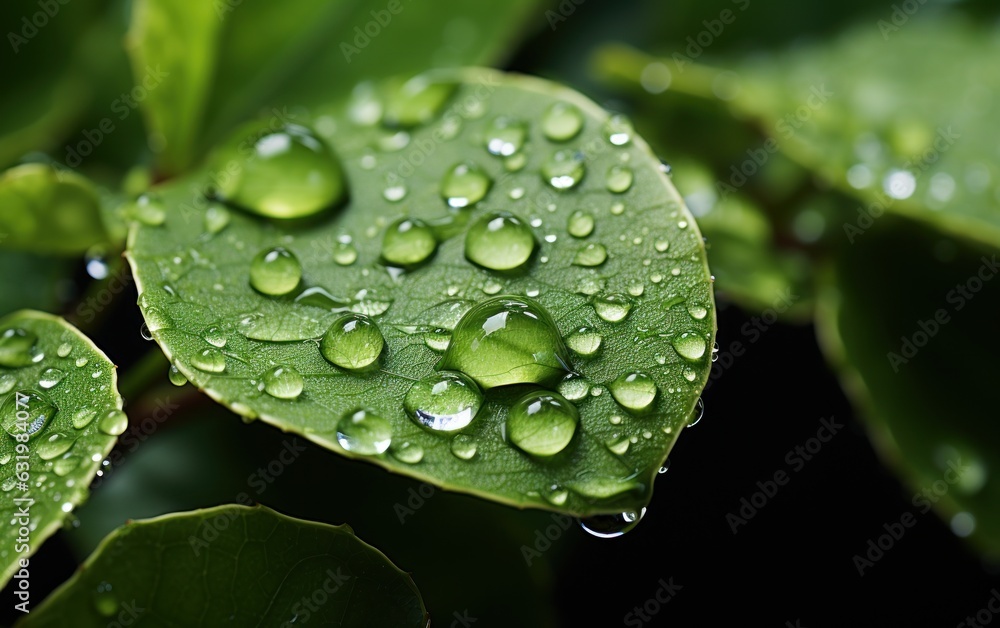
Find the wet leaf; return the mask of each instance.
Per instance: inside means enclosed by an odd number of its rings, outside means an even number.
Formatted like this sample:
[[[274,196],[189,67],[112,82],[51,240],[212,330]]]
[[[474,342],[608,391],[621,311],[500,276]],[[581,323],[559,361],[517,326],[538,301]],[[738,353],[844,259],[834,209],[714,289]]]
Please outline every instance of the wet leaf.
[[[128,253],[141,293],[140,305],[155,339],[187,379],[238,413],[303,435],[335,451],[446,487],[518,506],[548,508],[576,514],[636,510],[648,502],[655,474],[689,418],[709,372],[715,313],[700,232],[641,137],[607,133],[608,115],[578,94],[543,81],[476,70],[416,79],[402,88],[393,83],[379,107],[405,118],[430,110],[426,121],[399,130],[376,123],[353,124],[360,103],[353,101],[335,118],[338,132],[327,138],[340,164],[303,128],[256,137],[267,144],[296,149],[246,160],[237,152],[220,155],[224,167],[155,191],[168,213],[160,226],[141,225],[132,233]],[[519,448],[508,442],[507,424],[514,406],[551,432],[517,429]],[[253,212],[205,201],[196,193],[208,185],[253,208]],[[627,166],[631,175],[627,191],[609,192],[608,174]],[[318,209],[342,188],[346,197],[333,209]],[[269,217],[310,209],[313,214],[290,221]],[[572,138],[553,142],[546,135],[577,128]],[[524,396],[546,394],[536,408]],[[399,266],[385,260],[407,252]],[[436,371],[445,364],[464,373]],[[342,173],[338,186],[323,182]]]
[[[0,552],[3,583],[18,570],[18,561],[29,557],[43,541],[61,527],[68,513],[85,500],[88,486],[127,423],[117,389],[115,367],[89,340],[61,319],[37,312],[22,311],[0,319],[0,423],[5,433],[0,436],[0,488],[4,495],[0,517],[19,524],[4,527]],[[21,533],[23,524],[30,532],[26,541]]]
[[[22,626],[65,626],[70,617],[74,626],[100,628],[113,621],[208,627],[226,624],[279,626],[310,622],[347,628],[377,625],[422,628],[427,624],[427,615],[413,581],[377,550],[357,538],[349,526],[334,526],[290,518],[260,506],[252,508],[231,505],[131,522],[111,533],[74,576],[17,625]]]
[[[826,276],[818,307],[818,327],[824,348],[868,421],[870,437],[881,455],[912,487],[914,512],[924,514],[932,507],[956,530],[994,557],[1000,556],[1000,483],[994,474],[999,467],[1000,430],[989,409],[993,404],[994,374],[990,368],[972,368],[970,361],[978,355],[994,355],[1000,348],[994,329],[1000,285],[995,249],[944,236],[890,216],[852,246],[845,241],[832,271]]]

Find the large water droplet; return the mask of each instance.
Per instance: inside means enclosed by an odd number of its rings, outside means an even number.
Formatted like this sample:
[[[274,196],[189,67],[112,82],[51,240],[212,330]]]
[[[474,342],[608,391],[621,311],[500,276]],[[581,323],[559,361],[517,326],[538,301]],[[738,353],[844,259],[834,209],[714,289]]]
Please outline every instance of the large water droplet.
[[[392,223],[387,229],[382,241],[382,257],[388,263],[404,267],[414,266],[427,260],[436,251],[437,243],[432,228],[419,219],[403,218]]]
[[[42,460],[51,460],[63,454],[73,447],[75,440],[66,434],[57,432],[48,436],[37,445],[36,452]]]
[[[567,230],[570,235],[577,238],[583,238],[588,236],[593,232],[595,225],[594,217],[589,213],[580,210],[576,210],[570,215],[567,225]]]
[[[253,213],[271,218],[288,219],[309,216],[335,204],[346,195],[346,183],[338,160],[326,144],[311,129],[289,123],[277,130],[261,127],[257,122],[237,132],[228,146],[218,154],[218,170],[228,176],[217,177],[218,193],[220,197]],[[252,143],[251,152],[247,156],[248,137]]]
[[[454,331],[448,351],[436,367],[441,370],[462,371],[485,389],[511,384],[524,383],[555,386],[570,370],[567,349],[549,313],[536,302],[528,298],[513,296],[500,296],[486,300],[470,309],[463,317]]]
[[[638,413],[646,411],[650,408],[657,394],[657,388],[653,379],[646,374],[637,372],[620,376],[610,383],[608,387],[615,400],[622,406],[630,411]]]
[[[573,259],[573,264],[578,266],[589,267],[593,267],[601,265],[607,260],[608,254],[605,246],[599,243],[589,243],[579,249]]]
[[[483,399],[483,395],[476,383],[461,373],[451,372],[439,372],[416,382],[409,389],[404,400],[404,408],[416,422],[427,428],[440,431],[453,431],[465,428],[470,424],[480,409]]]
[[[343,416],[337,424],[337,439],[340,445],[347,451],[364,455],[375,455],[384,453],[391,445],[392,431],[391,426],[387,420],[370,410],[359,409]]]
[[[633,171],[629,167],[621,165],[614,165],[608,170],[606,178],[606,184],[609,191],[615,193],[624,193],[631,187],[634,177]]]
[[[618,514],[598,515],[582,519],[579,522],[582,529],[593,536],[601,538],[615,538],[633,529],[645,515],[646,508],[642,508],[639,512],[633,511],[628,511]]]
[[[569,190],[581,182],[585,173],[584,157],[582,153],[567,149],[563,149],[554,152],[541,166],[541,173],[544,180],[552,187],[558,190]]]
[[[294,254],[281,247],[274,247],[260,252],[253,259],[250,266],[250,282],[252,287],[262,294],[274,296],[279,296],[288,294],[297,288],[302,278],[302,268],[300,262]]]
[[[324,358],[331,363],[342,368],[354,371],[376,368],[385,346],[384,338],[378,327],[369,317],[362,314],[347,314],[335,320],[322,339],[320,349]]]
[[[542,122],[542,131],[549,140],[561,142],[569,140],[576,136],[582,129],[584,121],[583,115],[578,107],[572,104],[563,102],[557,102],[550,106],[543,115]]]
[[[20,328],[11,328],[4,330],[0,336],[0,366],[11,368],[23,367],[32,364],[34,356],[34,349],[38,339],[37,335],[30,331]]]
[[[128,425],[128,420],[126,414],[120,410],[113,410],[100,419],[98,423],[98,429],[105,434],[113,436],[117,436],[123,433],[126,429]]]
[[[499,156],[509,156],[518,152],[523,145],[527,134],[527,127],[525,123],[509,117],[497,117],[492,122],[487,130],[486,147],[491,154]]]
[[[531,228],[519,218],[507,212],[492,212],[483,216],[472,225],[467,233],[465,243],[465,255],[472,263],[494,270],[511,270],[519,267],[526,263],[534,251],[536,244]]]
[[[511,407],[507,422],[507,436],[514,445],[527,453],[539,456],[550,456],[563,451],[572,439],[579,421],[579,415],[575,406],[560,395],[552,392],[536,391],[523,396]]]
[[[441,186],[441,194],[449,206],[455,208],[463,208],[475,204],[484,198],[492,184],[491,178],[473,162],[465,162],[456,165],[445,174]]]
[[[268,371],[263,378],[264,391],[271,396],[279,399],[290,400],[295,399],[302,393],[304,386],[304,380],[300,373],[292,367],[282,366],[277,366]]]
[[[55,404],[43,393],[35,391],[19,391],[8,397],[0,408],[0,423],[8,434],[16,437],[27,433],[29,440],[41,432],[57,411]]]
[[[672,344],[677,353],[689,361],[696,361],[701,359],[705,354],[707,346],[706,341],[696,332],[685,332],[672,340]]]
[[[626,296],[616,293],[598,296],[593,303],[595,311],[599,317],[608,322],[617,322],[623,320],[629,313],[633,304]]]

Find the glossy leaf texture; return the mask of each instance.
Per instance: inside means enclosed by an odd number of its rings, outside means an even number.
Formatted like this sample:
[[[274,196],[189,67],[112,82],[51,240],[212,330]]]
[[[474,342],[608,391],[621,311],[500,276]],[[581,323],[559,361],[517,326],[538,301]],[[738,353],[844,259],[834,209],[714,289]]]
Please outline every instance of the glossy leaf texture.
[[[0,247],[45,254],[64,255],[80,254],[92,246],[106,241],[108,237],[103,226],[100,200],[97,193],[88,180],[70,171],[60,171],[44,164],[26,164],[7,170],[0,178],[0,204],[3,208],[0,218]]]
[[[17,570],[18,561],[29,557],[45,539],[61,527],[68,514],[85,500],[89,484],[127,424],[118,392],[115,367],[85,336],[61,319],[37,312],[21,311],[0,319],[0,424],[5,432],[0,435],[0,488],[4,496],[0,513],[5,521],[18,523],[6,526],[1,534],[0,561],[3,583]]]
[[[238,123],[265,110],[280,123],[295,119],[303,106],[309,107],[345,97],[357,83],[421,71],[427,68],[487,64],[497,61],[541,3],[537,0],[491,1],[471,4],[457,0],[444,0],[432,4],[395,0],[388,2],[341,0],[320,4],[298,0],[277,5],[263,0],[212,3],[141,0],[133,14],[130,51],[137,83],[149,79],[152,68],[162,76],[143,105],[166,172],[184,172],[209,144],[219,140]]]
[[[247,136],[255,146],[285,147],[276,153],[222,152],[210,173],[151,192],[167,210],[162,224],[136,226],[127,253],[140,289],[140,306],[155,339],[187,379],[238,413],[303,435],[333,450],[456,490],[519,506],[547,508],[581,515],[636,510],[650,500],[653,478],[682,429],[687,425],[708,375],[716,325],[712,292],[699,230],[644,141],[578,93],[544,81],[481,70],[420,77],[316,118],[339,162],[334,168],[325,149],[312,154],[303,147],[320,141],[302,128]],[[255,209],[228,208],[200,196],[208,186]],[[342,187],[341,205],[300,217]],[[267,217],[297,214],[291,221]]]
[[[376,549],[357,538],[349,526],[334,526],[290,518],[266,508],[231,505],[131,522],[109,534],[77,573],[17,626],[56,626],[103,627],[112,622],[200,627],[235,625],[290,626],[307,623],[344,627],[395,626],[402,628],[425,628],[428,617],[413,581]]]
[[[996,478],[1000,427],[986,409],[995,404],[994,372],[984,368],[968,368],[975,355],[991,355],[1000,349],[995,330],[1000,270],[995,249],[952,238],[891,216],[884,218],[852,246],[846,243],[826,279],[818,306],[817,325],[824,348],[840,371],[845,387],[859,404],[868,421],[872,440],[879,452],[912,485],[914,511],[923,514],[933,507],[959,533],[993,556],[1000,556],[1000,481]]]

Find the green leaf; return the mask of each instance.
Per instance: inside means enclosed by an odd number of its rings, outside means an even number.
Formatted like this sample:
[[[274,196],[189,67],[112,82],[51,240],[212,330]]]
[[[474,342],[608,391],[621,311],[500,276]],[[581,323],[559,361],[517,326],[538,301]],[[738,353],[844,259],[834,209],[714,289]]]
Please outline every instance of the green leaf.
[[[61,527],[68,513],[86,498],[88,486],[127,423],[116,386],[116,367],[84,335],[61,319],[37,312],[22,311],[0,319],[0,425],[6,433],[0,440],[0,488],[5,494],[0,511],[4,521],[17,521],[19,525],[6,525],[0,537],[1,582],[6,583],[19,567],[19,561],[28,558],[44,540]],[[24,524],[31,530],[26,540],[19,532]]]
[[[431,4],[404,0],[315,2],[300,0],[278,4],[261,0],[171,3],[160,0],[142,0],[134,13],[131,51],[137,82],[149,73],[147,67],[161,67],[168,77],[151,92],[143,104],[158,142],[164,143],[163,168],[172,173],[184,171],[198,154],[240,122],[270,107],[282,119],[295,115],[287,109],[292,105],[309,107],[343,98],[358,82],[377,80],[399,74],[411,74],[429,68],[493,63],[506,54],[525,20],[536,12],[541,0],[491,0],[471,5],[461,0],[442,0]]]
[[[348,525],[335,526],[294,519],[260,506],[251,508],[231,505],[132,522],[109,534],[78,572],[17,625],[22,626],[65,626],[70,617],[74,626],[100,628],[112,620],[179,626],[259,625],[270,626],[294,625],[296,621],[347,628],[373,626],[424,627],[429,619],[412,579],[376,549],[358,539]]]
[[[656,472],[690,416],[708,375],[716,318],[700,232],[646,144],[634,134],[621,146],[607,140],[608,114],[575,92],[540,80],[469,69],[432,119],[401,133],[378,124],[356,126],[345,111],[324,116],[340,166],[330,166],[324,149],[306,152],[306,129],[270,134],[264,145],[298,147],[276,157],[221,154],[224,167],[155,191],[168,214],[160,226],[136,225],[127,248],[148,326],[168,357],[190,381],[238,413],[305,436],[329,449],[449,488],[520,506],[548,508],[578,514],[620,512],[647,504]],[[342,170],[350,198],[340,207],[289,223],[206,202],[195,193],[224,172],[248,184],[219,186],[265,215],[295,213],[336,187],[318,183]],[[564,449],[552,456],[531,455],[504,440],[510,409],[531,391],[558,389],[578,407],[580,419],[570,443],[562,442],[573,425],[571,404],[542,403],[553,422],[553,441],[532,434],[530,421],[508,434],[529,451]],[[517,114],[525,135],[522,149],[507,158],[486,151],[499,118]],[[477,405],[477,386],[457,375],[437,388],[456,404],[444,408],[424,378],[440,377],[434,367],[450,342],[447,362],[487,387],[476,418],[464,428]],[[393,110],[405,117],[437,98],[411,86],[411,101],[392,89],[387,102],[348,103],[347,111]],[[476,316],[493,316],[516,333],[499,333],[479,343]],[[627,163],[633,180],[627,191],[612,193],[607,189],[606,173]],[[583,130],[567,141],[547,140],[543,127],[561,135],[576,125],[557,114],[566,105]],[[410,83],[433,91],[457,77],[450,73]],[[522,143],[508,124],[496,152]],[[493,248],[484,219],[503,227],[500,246]],[[506,268],[533,247],[527,263],[510,271],[492,271],[482,265]],[[577,184],[557,191],[542,175],[543,170],[560,185]],[[369,316],[347,325],[345,314]],[[401,260],[405,268],[386,263],[385,255]],[[580,376],[560,383],[569,368]]]
[[[723,96],[735,114],[761,122],[779,149],[839,189],[861,200],[841,226],[848,238],[861,238],[867,222],[887,212],[919,220],[949,233],[995,246],[1000,244],[1000,214],[998,210],[996,134],[989,132],[1000,113],[1000,103],[986,95],[1000,89],[1000,74],[994,71],[1000,45],[997,27],[975,27],[954,17],[922,14],[908,21],[903,28],[865,23],[824,44],[792,49],[780,55],[760,55],[731,63],[736,72],[716,70],[691,64],[682,68],[673,60],[662,60],[673,73],[672,89],[708,97]],[[612,48],[598,60],[604,69],[626,65],[630,76],[656,58]]]
[[[865,411],[873,443],[884,459],[919,493],[930,491],[913,504],[919,514],[932,505],[947,522],[958,513],[971,513],[975,522],[971,540],[994,557],[1000,556],[1000,484],[994,471],[1000,467],[1000,428],[993,414],[995,375],[991,368],[973,368],[975,359],[998,354],[1000,342],[994,332],[1000,299],[996,249],[949,238],[893,217],[887,217],[851,247],[846,241],[834,267],[826,276],[817,307],[819,335],[826,352],[840,372],[846,388]],[[969,523],[966,515],[959,517],[956,530]]]
[[[0,207],[4,208],[0,216],[0,247],[39,253],[62,255],[78,255],[94,245],[107,240],[102,220],[100,202],[96,192],[86,179],[69,171],[60,171],[44,164],[26,164],[9,169],[0,176]]]

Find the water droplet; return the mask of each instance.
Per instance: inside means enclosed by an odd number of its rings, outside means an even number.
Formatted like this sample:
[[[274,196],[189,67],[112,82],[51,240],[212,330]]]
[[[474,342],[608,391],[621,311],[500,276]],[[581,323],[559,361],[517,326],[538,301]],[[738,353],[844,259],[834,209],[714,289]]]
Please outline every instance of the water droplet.
[[[708,311],[705,307],[698,305],[689,305],[688,310],[689,314],[696,320],[700,320],[704,319],[707,315]]]
[[[347,451],[364,455],[374,455],[381,454],[388,450],[391,443],[392,431],[390,424],[387,420],[370,410],[359,409],[343,416],[337,424],[337,439],[340,445]]]
[[[551,504],[557,506],[563,506],[567,502],[569,494],[568,490],[562,488],[557,485],[553,485],[548,489],[542,492],[542,497]]]
[[[57,432],[48,436],[37,445],[36,450],[37,455],[43,460],[51,460],[67,452],[75,444],[75,440],[66,434]]]
[[[407,189],[402,179],[396,173],[392,173],[386,177],[387,184],[383,191],[383,198],[391,202],[397,202],[403,200],[407,193]]]
[[[558,190],[568,190],[579,184],[583,179],[585,172],[584,157],[582,153],[568,149],[563,149],[554,152],[541,166],[541,173],[544,180],[552,187]]]
[[[632,307],[632,303],[626,296],[612,292],[611,294],[603,295],[595,299],[593,303],[595,311],[599,317],[608,322],[618,322],[624,319],[629,313]]]
[[[11,328],[4,330],[0,336],[0,367],[17,368],[31,365],[35,356],[34,350],[38,340],[37,335],[30,331],[20,328]]]
[[[0,376],[0,395],[5,394],[9,392],[13,389],[17,382],[16,378],[13,374],[9,373],[5,373]]]
[[[320,350],[325,359],[336,366],[353,371],[359,371],[376,368],[385,347],[384,337],[376,324],[366,315],[353,313],[342,316],[333,322],[321,341]]]
[[[128,425],[128,420],[126,414],[120,410],[113,410],[99,420],[98,425],[98,429],[105,434],[113,436],[117,436],[123,433],[126,429]]]
[[[397,447],[391,448],[391,454],[397,459],[407,464],[417,464],[423,459],[424,451],[420,445],[406,441],[402,443]]]
[[[624,214],[624,206],[621,202],[617,202],[611,205],[610,210],[611,214],[616,216]]]
[[[560,142],[569,140],[576,136],[582,129],[584,121],[583,115],[577,106],[563,102],[556,102],[547,109],[542,118],[542,131],[549,140]]]
[[[673,339],[672,344],[677,353],[689,361],[696,361],[701,359],[705,354],[707,347],[705,340],[696,332],[685,332]]]
[[[624,455],[628,450],[631,444],[631,442],[628,436],[620,435],[615,435],[607,441],[605,444],[609,450],[618,455]]]
[[[427,260],[435,251],[437,247],[437,242],[432,229],[425,223],[419,219],[401,218],[392,223],[387,229],[382,241],[382,257],[386,262],[404,267],[414,266]]]
[[[693,410],[686,427],[690,428],[697,424],[703,418],[704,412],[704,404],[703,400],[700,396]]]
[[[567,230],[570,235],[577,238],[584,238],[588,236],[593,232],[595,225],[594,217],[590,214],[581,210],[577,210],[572,213],[568,219]]]
[[[510,156],[518,152],[523,145],[527,134],[527,127],[525,123],[509,117],[497,117],[492,122],[487,131],[486,147],[491,154],[499,156]]]
[[[311,130],[295,124],[287,124],[276,130],[261,127],[259,123],[253,123],[234,134],[233,139],[218,155],[218,171],[225,171],[229,176],[219,179],[217,191],[220,197],[253,213],[270,218],[289,219],[311,216],[336,203],[346,195],[346,183],[338,160],[323,140]],[[247,138],[256,138],[247,156]]]
[[[158,308],[154,306],[143,305],[149,302],[140,296],[140,306],[142,306],[143,314],[145,320],[144,324],[149,332],[155,332],[161,329],[172,327],[172,322],[170,318]]]
[[[456,165],[445,174],[441,186],[441,194],[449,206],[455,208],[463,208],[475,204],[484,198],[492,185],[492,181],[488,175],[475,164],[471,162],[464,162]]]
[[[203,339],[210,344],[218,348],[222,348],[226,346],[228,339],[220,328],[216,326],[212,326],[203,333]]]
[[[207,348],[196,354],[191,359],[191,365],[202,371],[212,373],[220,373],[226,370],[226,360],[224,355],[218,348]]]
[[[633,529],[645,515],[646,508],[642,508],[639,512],[633,511],[627,511],[617,514],[598,515],[582,519],[579,522],[582,529],[593,536],[600,538],[615,538]]]
[[[604,263],[608,258],[606,247],[599,243],[589,243],[580,248],[575,255],[572,263],[577,266],[590,267],[598,266]]]
[[[83,457],[70,455],[56,460],[53,465],[53,472],[60,477],[64,477],[77,468],[78,468],[83,460]]]
[[[610,383],[608,387],[614,399],[623,407],[633,412],[638,413],[644,412],[650,409],[657,395],[657,388],[653,379],[644,373],[637,372],[620,376]]]
[[[186,376],[178,370],[175,365],[171,365],[168,370],[168,380],[174,385],[179,387],[187,384],[188,380]]]
[[[152,195],[142,194],[131,206],[128,212],[131,218],[136,220],[148,226],[161,226],[165,221],[166,215],[166,211],[160,199]]]
[[[435,118],[450,98],[457,86],[454,82],[439,80],[426,75],[419,75],[408,80],[390,93],[386,101],[383,121],[385,125],[393,127],[412,127],[428,123]]]
[[[440,370],[462,371],[485,389],[517,383],[531,383],[541,385],[556,385],[569,371],[568,351],[549,313],[536,302],[528,298],[512,296],[501,296],[486,300],[469,309],[456,327],[448,351],[436,367]]]
[[[101,582],[98,586],[93,599],[95,609],[102,617],[112,617],[118,611],[119,603],[116,597],[112,592],[112,586],[106,582]]]
[[[574,436],[579,419],[579,415],[575,406],[557,393],[542,391],[536,391],[524,395],[511,407],[507,422],[507,436],[512,443],[525,452],[538,456],[551,456],[563,451]]]
[[[140,328],[140,335],[142,339],[148,342],[153,340],[153,335],[149,328],[148,324],[144,322]]]
[[[566,344],[572,351],[578,355],[587,357],[595,355],[601,346],[603,338],[597,331],[587,327],[582,327],[566,339]]]
[[[101,280],[106,278],[110,271],[109,265],[107,259],[107,251],[105,247],[101,245],[95,245],[86,251],[84,259],[86,272],[92,278],[96,280]]]
[[[57,349],[57,356],[61,358],[65,358],[69,356],[72,351],[72,346],[68,343],[61,343]]]
[[[39,382],[39,386],[43,389],[47,390],[52,388],[59,384],[65,377],[65,372],[59,369],[53,368],[47,368],[41,375]]]
[[[625,116],[621,114],[614,114],[609,118],[604,127],[604,132],[610,143],[616,146],[623,146],[628,144],[634,131],[631,121]]]
[[[207,232],[213,235],[219,233],[228,226],[231,218],[229,211],[221,205],[213,204],[207,208],[204,218],[204,225]]]
[[[665,252],[669,247],[669,241],[665,239],[659,239],[654,243],[654,247],[656,251],[661,252]]]
[[[576,401],[586,397],[590,390],[590,385],[586,380],[580,377],[569,376],[559,383],[558,390],[563,397],[571,401]]]
[[[255,256],[250,265],[250,283],[252,287],[262,294],[273,296],[280,296],[292,292],[300,284],[302,277],[302,268],[297,256],[282,247],[274,247],[262,251]]]
[[[615,165],[608,169],[606,180],[606,184],[609,191],[615,193],[624,193],[631,187],[634,177],[633,171],[629,167],[620,165]]]
[[[454,431],[468,427],[480,409],[483,399],[483,395],[476,383],[461,373],[444,371],[434,374],[416,382],[411,386],[404,399],[404,407],[413,419],[422,426],[439,431]]]
[[[75,365],[76,367],[81,368],[85,366],[89,363],[89,360],[85,357],[80,357],[75,361]]]
[[[302,393],[304,385],[304,380],[298,371],[291,367],[283,366],[277,366],[268,371],[263,378],[264,391],[271,396],[279,399],[290,400],[295,399]]]
[[[503,163],[505,169],[509,172],[516,172],[521,170],[527,164],[527,156],[525,152],[519,152],[505,158]]]
[[[464,434],[458,434],[452,439],[451,446],[451,450],[453,454],[460,459],[465,460],[470,460],[476,455],[478,448],[477,442],[472,436]]]
[[[486,214],[476,221],[468,230],[465,241],[465,254],[469,261],[486,268],[503,271],[518,268],[527,262],[536,247],[536,243],[531,228],[515,215],[505,212],[492,212]]]
[[[349,242],[339,242],[334,246],[333,255],[333,259],[338,265],[345,266],[351,265],[357,260],[358,254],[356,248]]]
[[[688,369],[684,371],[683,375],[686,380],[690,382],[693,382],[696,378],[696,374],[693,370]]]
[[[97,416],[97,411],[90,408],[83,408],[76,412],[72,418],[72,424],[75,429],[82,429],[89,425]]]

